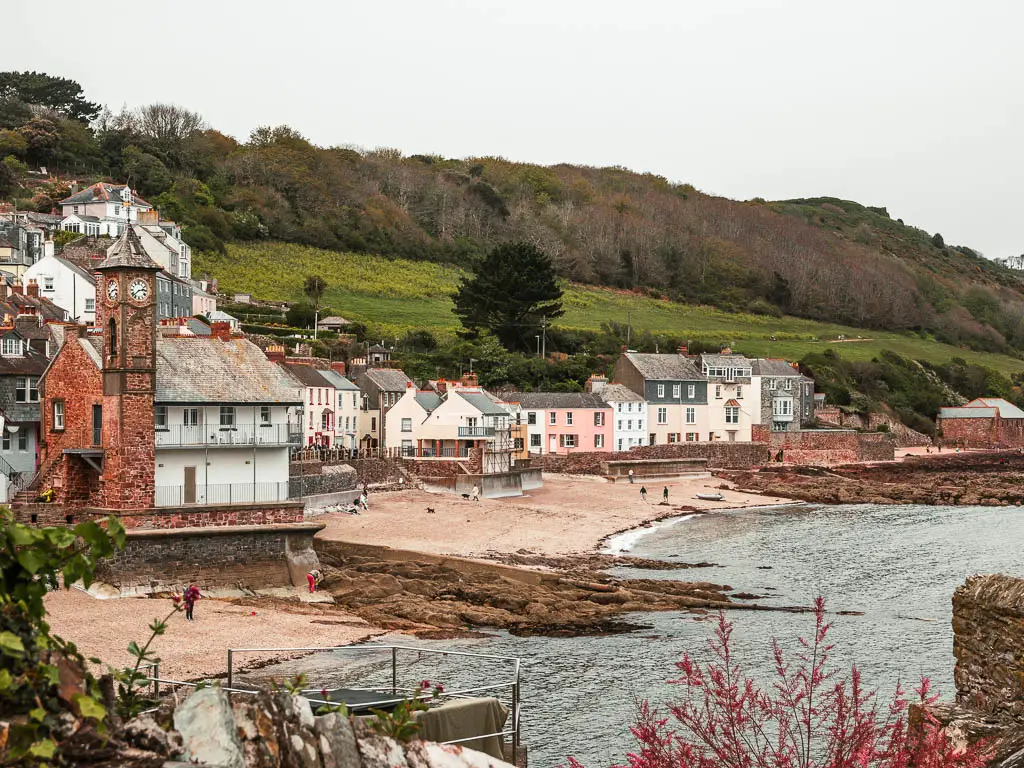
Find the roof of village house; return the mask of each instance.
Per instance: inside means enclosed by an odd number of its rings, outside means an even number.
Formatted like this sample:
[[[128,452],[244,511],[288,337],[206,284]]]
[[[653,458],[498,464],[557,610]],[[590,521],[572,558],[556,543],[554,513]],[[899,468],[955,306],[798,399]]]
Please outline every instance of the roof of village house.
[[[596,394],[606,402],[643,402],[644,398],[622,384],[605,384]]]
[[[329,316],[319,320],[319,325],[344,325],[351,324],[351,322],[344,318],[339,316]]]
[[[95,275],[91,273],[73,261],[58,255],[53,255],[52,258],[72,271],[77,275],[93,285],[96,283]]]
[[[590,393],[519,393],[517,398],[523,409],[585,409],[590,408],[599,409],[610,407],[598,394]]]
[[[441,405],[443,401],[441,397],[436,392],[430,391],[417,391],[413,398],[427,411],[431,412]]]
[[[97,223],[101,222],[101,218],[94,215],[90,215],[80,214],[75,213],[67,216],[66,219],[70,219],[73,218],[82,222]]]
[[[125,227],[124,231],[107,252],[107,257],[95,268],[99,270],[121,268],[163,270],[148,255],[133,227]]]
[[[794,367],[791,363],[783,359],[772,358],[753,359],[753,375],[773,377],[798,377],[802,376],[799,370]]]
[[[25,375],[40,375],[48,365],[48,360],[43,352],[37,350],[26,344],[22,355],[12,356],[0,356],[0,375],[20,374]],[[0,326],[0,339],[12,334],[25,338],[21,329],[9,326]]]
[[[60,201],[60,205],[73,204],[86,204],[99,201],[122,203],[121,192],[125,187],[124,183],[120,185],[104,182],[98,182]],[[150,204],[133,193],[132,205],[152,208]]]
[[[287,360],[281,364],[287,372],[291,374],[297,381],[305,386],[321,388],[326,387],[331,387],[335,386],[323,376],[323,371],[317,369],[307,363],[292,363]]]
[[[211,322],[217,321],[224,322],[228,322],[237,321],[237,318],[221,310],[214,310],[207,315]]]
[[[473,406],[483,414],[497,416],[508,415],[508,410],[504,408],[497,403],[483,391],[467,391],[457,388],[449,391],[449,396],[451,392],[455,392],[467,402]]]
[[[998,398],[978,398],[960,407],[940,407],[939,418],[979,418],[994,417],[997,413],[1003,419],[1024,419],[1024,411],[1004,399]]]
[[[259,347],[244,339],[229,339],[182,337],[158,337],[156,348],[156,390],[155,401],[161,403],[206,403],[239,404],[261,403],[300,404],[294,384],[285,371],[266,357]]]
[[[411,380],[401,369],[382,368],[370,368],[363,375],[383,391],[402,391],[406,389]]]
[[[721,368],[738,367],[753,367],[754,360],[738,353],[731,353],[727,354],[700,354],[701,362],[709,367]]]
[[[48,299],[43,297],[29,296],[24,293],[14,293],[9,290],[6,298],[0,299],[0,315],[9,314],[13,316],[26,315],[34,315],[42,317],[43,323],[50,321],[62,322],[66,320],[68,313]]]
[[[332,369],[319,369],[319,373],[326,379],[331,382],[334,387],[339,390],[352,391],[358,391],[359,387],[347,378],[336,371]]]
[[[689,358],[678,354],[658,354],[627,352],[625,356],[645,379],[660,380],[707,380],[704,376]]]
[[[187,318],[185,325],[191,332],[198,336],[208,336],[212,334],[212,330],[209,325],[195,318]]]

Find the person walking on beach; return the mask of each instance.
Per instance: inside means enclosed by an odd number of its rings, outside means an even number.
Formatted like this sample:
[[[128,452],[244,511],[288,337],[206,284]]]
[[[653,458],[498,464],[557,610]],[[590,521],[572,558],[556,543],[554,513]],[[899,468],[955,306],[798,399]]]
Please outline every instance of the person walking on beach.
[[[368,498],[366,494],[365,489],[359,499],[359,507],[363,509],[364,511],[368,511]]]
[[[642,486],[640,490],[640,495],[642,500],[646,502],[647,496],[647,491],[645,486]]]
[[[479,489],[477,485],[474,485],[472,489],[471,496],[471,501],[479,501]]]
[[[628,471],[629,484],[633,484],[634,482],[634,472],[632,468]]]
[[[314,569],[307,574],[307,580],[310,593],[315,593],[318,585],[322,579],[322,575],[318,569]]]
[[[186,589],[183,596],[183,600],[185,608],[186,619],[190,622],[194,620],[193,614],[196,601],[201,597],[199,589],[193,584]]]
[[[669,491],[666,485],[663,490],[663,501],[667,503],[669,499]]]

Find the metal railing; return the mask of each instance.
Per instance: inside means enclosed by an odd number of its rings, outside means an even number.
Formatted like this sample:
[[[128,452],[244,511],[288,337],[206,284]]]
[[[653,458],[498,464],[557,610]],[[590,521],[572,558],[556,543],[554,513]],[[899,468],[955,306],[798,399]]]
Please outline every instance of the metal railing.
[[[270,482],[211,484],[156,486],[154,501],[155,507],[170,507],[191,505],[234,504],[273,501],[287,501],[290,497],[288,480],[280,482]]]
[[[496,432],[495,427],[491,426],[477,426],[461,427],[458,427],[458,437],[483,438],[494,437]]]
[[[296,445],[302,442],[302,428],[293,424],[282,424],[222,426],[218,424],[192,426],[176,425],[156,428],[156,448],[177,447],[212,446]]]
[[[369,679],[358,689],[373,691],[390,690],[391,697],[369,702],[360,702],[360,708],[394,705],[394,696],[402,695],[407,698],[419,698],[429,705],[433,702],[433,694],[421,690],[416,669],[405,681],[399,663],[400,655],[412,654],[414,662],[426,657],[470,659],[507,665],[511,668],[495,681],[490,683],[446,690],[437,699],[438,704],[450,699],[475,697],[488,694],[500,700],[502,692],[508,692],[510,723],[500,731],[472,736],[442,743],[451,744],[495,737],[510,737],[512,744],[512,764],[516,764],[520,744],[521,722],[520,658],[460,651],[450,651],[395,645],[349,645],[328,647],[236,648],[227,650],[227,674],[225,690],[257,694],[259,688],[235,687],[235,654],[280,654],[288,657],[296,654],[325,652],[345,654],[376,653],[386,652],[390,658],[383,671],[391,673],[388,679],[376,684]],[[319,705],[335,703],[317,695],[329,685],[318,685],[311,679],[303,693],[315,708]],[[164,681],[150,679],[155,686]]]
[[[408,456],[422,458],[470,458],[470,450],[463,447],[456,448],[452,447],[441,447],[439,450],[432,447],[425,447],[420,449],[418,454],[414,451]]]

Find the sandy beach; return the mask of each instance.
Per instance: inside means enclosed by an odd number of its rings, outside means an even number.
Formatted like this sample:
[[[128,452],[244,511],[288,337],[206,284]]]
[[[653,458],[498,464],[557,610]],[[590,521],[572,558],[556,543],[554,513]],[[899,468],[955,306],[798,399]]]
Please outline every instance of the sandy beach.
[[[250,598],[236,603],[217,599],[201,599],[197,605],[194,622],[186,622],[183,612],[178,612],[169,620],[166,634],[155,639],[151,647],[161,659],[160,676],[164,679],[186,680],[223,674],[226,670],[226,652],[228,648],[272,646],[329,646],[359,642],[379,632],[361,619],[318,604],[292,603],[270,598]],[[85,657],[97,657],[110,666],[130,665],[135,662],[126,649],[132,639],[142,645],[150,635],[148,627],[154,619],[166,617],[172,608],[170,600],[133,598],[99,600],[77,589],[47,594],[45,602],[53,632],[76,645]],[[244,659],[249,663],[261,661],[260,655],[247,654]]]
[[[717,478],[691,479],[647,485],[647,501],[640,500],[641,483],[609,483],[592,477],[545,475],[544,487],[524,496],[475,502],[448,495],[438,495],[414,490],[371,495],[369,511],[357,516],[336,513],[316,518],[328,524],[318,537],[434,553],[478,557],[527,550],[534,554],[557,555],[595,552],[606,537],[662,518],[686,514],[689,507],[701,510],[729,509],[790,503],[790,499],[719,489],[724,482]],[[725,499],[720,502],[696,500],[695,493],[721,492]],[[669,504],[661,504],[664,487],[669,489]]]

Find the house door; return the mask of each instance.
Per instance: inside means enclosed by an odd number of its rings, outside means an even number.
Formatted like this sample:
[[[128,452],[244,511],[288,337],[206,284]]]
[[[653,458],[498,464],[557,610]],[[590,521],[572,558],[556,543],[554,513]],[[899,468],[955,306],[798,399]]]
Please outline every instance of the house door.
[[[557,438],[555,435],[551,435],[549,439],[549,453],[557,453]]]
[[[196,466],[186,466],[184,469],[184,478],[183,503],[188,504],[192,504],[196,503],[197,490],[196,485]]]

